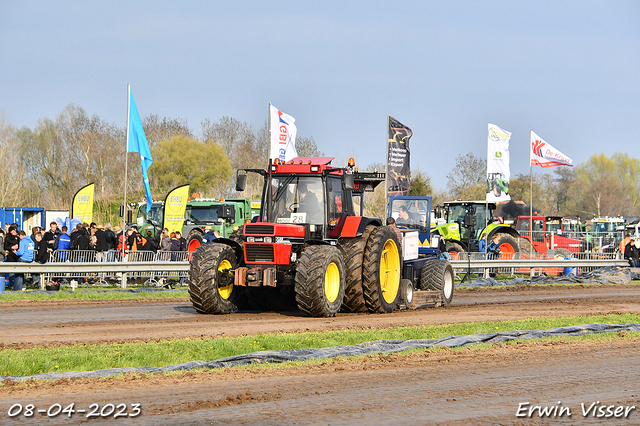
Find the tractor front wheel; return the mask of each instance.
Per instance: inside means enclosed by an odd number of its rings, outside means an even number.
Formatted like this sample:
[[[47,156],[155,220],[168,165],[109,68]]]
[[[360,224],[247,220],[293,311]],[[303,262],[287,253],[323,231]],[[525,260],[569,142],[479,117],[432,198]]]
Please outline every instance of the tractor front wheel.
[[[425,290],[438,291],[441,297],[443,306],[446,306],[450,304],[452,300],[454,291],[454,273],[451,264],[446,260],[434,258],[426,261],[423,266],[421,273],[420,284],[420,289]]]
[[[240,298],[244,289],[234,286],[234,277],[232,272],[237,266],[237,260],[231,247],[223,244],[212,243],[198,247],[192,257],[189,275],[189,293],[192,304],[198,313],[209,314],[224,314],[232,312],[236,309],[236,300]]]
[[[345,291],[345,269],[344,262],[339,250],[332,246],[318,245],[320,246],[309,246],[303,250],[297,264],[295,279],[295,289],[297,306],[305,315],[316,317],[334,317],[339,310],[343,302]]]

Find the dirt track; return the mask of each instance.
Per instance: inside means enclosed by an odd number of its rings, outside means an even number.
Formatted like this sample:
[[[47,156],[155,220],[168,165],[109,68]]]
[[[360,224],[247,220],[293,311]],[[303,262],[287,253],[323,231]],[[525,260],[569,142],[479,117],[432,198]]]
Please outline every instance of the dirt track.
[[[465,290],[456,292],[451,307],[398,312],[386,315],[354,314],[339,314],[334,318],[304,318],[297,312],[247,312],[218,316],[196,314],[188,299],[174,299],[159,301],[134,300],[130,301],[63,301],[3,303],[0,308],[11,326],[3,330],[1,347],[21,348],[52,344],[97,343],[137,341],[206,336],[233,336],[245,334],[380,328],[400,326],[515,319],[534,317],[549,317],[626,312],[640,313],[640,285],[621,286],[605,285],[580,287],[545,287]]]
[[[24,386],[5,386],[0,389],[0,424],[8,423],[7,411],[13,403],[32,404],[45,409],[55,403],[66,405],[75,402],[76,408],[86,408],[93,403],[140,403],[144,411],[132,424],[396,424],[401,417],[405,424],[443,423],[454,424],[529,424],[533,419],[515,417],[520,402],[553,406],[560,402],[571,410],[571,417],[541,419],[545,425],[560,420],[576,424],[602,423],[602,419],[582,416],[580,404],[600,401],[604,404],[640,407],[640,389],[637,383],[640,361],[640,339],[627,338],[606,344],[533,342],[509,347],[497,345],[488,350],[446,351],[426,354],[371,356],[358,360],[339,359],[316,366],[281,370],[223,371],[146,378],[65,381],[28,388]],[[640,313],[640,286],[591,286],[585,287],[463,291],[457,293],[452,307],[379,315],[341,314],[331,319],[302,318],[295,313],[241,313],[225,316],[196,315],[186,300],[143,302],[18,302],[0,305],[3,315],[11,326],[3,328],[2,341],[5,348],[75,343],[144,340],[192,336],[211,336],[354,328],[383,328],[391,326],[505,319],[633,312]],[[30,419],[20,416],[20,423],[41,424],[49,420],[56,424],[76,424],[88,420],[78,415],[71,419],[59,417],[51,419],[38,415]],[[626,424],[640,424],[640,412],[632,409],[627,419],[612,420]]]

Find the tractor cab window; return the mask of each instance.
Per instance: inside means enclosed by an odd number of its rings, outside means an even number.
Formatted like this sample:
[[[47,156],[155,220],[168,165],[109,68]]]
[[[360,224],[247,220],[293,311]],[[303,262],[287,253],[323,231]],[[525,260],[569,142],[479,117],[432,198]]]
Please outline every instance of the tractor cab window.
[[[187,206],[185,213],[185,219],[189,222],[196,224],[208,224],[215,223],[219,222],[218,213],[218,206],[216,205],[209,206],[203,205],[205,206]],[[231,224],[235,223],[235,218],[226,218],[225,221],[226,224]]]
[[[346,207],[341,177],[329,176],[327,179],[328,201],[329,215],[328,220],[329,224],[333,220],[337,223],[345,211]]]
[[[324,197],[322,180],[320,176],[314,177],[301,177],[293,175],[287,176],[274,176],[271,181],[272,201],[272,213],[277,223],[305,223],[322,225],[324,217]]]
[[[484,205],[480,206],[464,205],[448,205],[447,217],[449,223],[459,223],[461,240],[472,239],[476,240],[480,239],[482,231],[485,227],[485,223],[487,220],[487,211]],[[475,217],[475,225],[469,225],[465,224],[465,220],[466,216]]]
[[[394,199],[391,206],[391,215],[396,221],[396,226],[412,229],[417,229],[422,232],[426,232],[426,228],[430,223],[430,212],[428,208],[428,203],[424,200],[416,200]]]
[[[552,220],[548,220],[546,223],[546,231],[549,233],[558,234],[556,235],[562,234],[562,230],[561,221],[558,219],[554,219]]]
[[[150,211],[147,213],[146,204],[138,208],[137,217],[137,223],[139,227],[146,223],[150,223],[157,226],[162,226],[163,218],[163,205],[159,204],[152,204]]]
[[[516,229],[521,235],[525,235],[528,236],[529,234],[529,218],[519,218],[517,222]]]

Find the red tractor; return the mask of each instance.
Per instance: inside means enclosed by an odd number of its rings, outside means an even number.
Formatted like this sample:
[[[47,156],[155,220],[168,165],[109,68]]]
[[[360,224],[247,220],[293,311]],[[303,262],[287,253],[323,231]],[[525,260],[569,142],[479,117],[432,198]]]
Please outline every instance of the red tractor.
[[[564,234],[562,217],[556,216],[533,216],[531,225],[530,225],[529,216],[519,216],[516,221],[515,228],[524,240],[520,240],[520,251],[523,253],[529,253],[529,251],[546,254],[550,250],[555,250],[556,257],[570,257],[570,254],[580,252],[583,244],[581,240],[569,237]]]
[[[347,168],[331,167],[332,157],[309,158],[300,157],[283,164],[277,160],[266,169],[242,169],[238,171],[236,189],[243,192],[248,172],[261,174],[264,180],[261,210],[257,222],[245,224],[240,234],[218,239],[197,249],[191,261],[189,289],[191,300],[197,312],[212,314],[230,313],[238,309],[286,309],[293,306],[283,306],[282,302],[290,301],[306,316],[331,317],[339,311],[350,312],[365,311],[383,313],[394,311],[401,300],[408,305],[422,273],[426,276],[421,288],[441,291],[443,304],[449,304],[453,294],[453,270],[447,261],[438,259],[438,250],[408,262],[402,263],[401,243],[395,230],[383,225],[382,219],[364,217],[355,213],[353,197],[365,191],[371,191],[384,180],[384,173],[357,172],[351,159]]]

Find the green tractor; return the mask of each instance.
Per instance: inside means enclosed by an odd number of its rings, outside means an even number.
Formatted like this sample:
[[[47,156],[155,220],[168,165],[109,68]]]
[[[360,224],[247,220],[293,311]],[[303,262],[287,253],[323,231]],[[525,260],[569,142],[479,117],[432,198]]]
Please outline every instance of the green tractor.
[[[503,193],[508,195],[509,187],[509,180],[505,179],[503,174],[499,172],[494,173],[489,173],[487,180],[487,193],[493,192],[495,197],[500,197]]]
[[[446,202],[439,209],[439,215],[444,218],[444,223],[438,224],[431,229],[431,233],[439,235],[445,242],[447,252],[455,259],[459,259],[459,253],[466,252],[480,252],[485,251],[487,247],[495,247],[501,258],[512,258],[519,250],[518,240],[520,236],[515,229],[492,218],[492,213],[496,208],[496,203],[480,201],[454,201]]]

